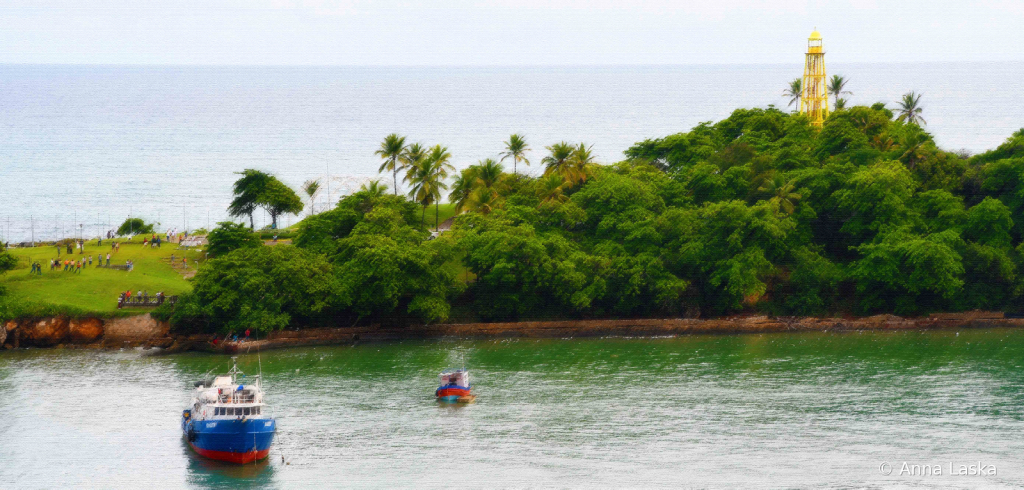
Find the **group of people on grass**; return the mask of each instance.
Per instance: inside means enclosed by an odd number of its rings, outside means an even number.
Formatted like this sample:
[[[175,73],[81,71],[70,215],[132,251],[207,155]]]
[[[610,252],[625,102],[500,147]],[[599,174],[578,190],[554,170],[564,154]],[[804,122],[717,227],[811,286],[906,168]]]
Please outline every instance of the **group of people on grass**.
[[[76,260],[64,260],[54,259],[50,261],[50,271],[63,267],[63,272],[80,273],[83,267],[92,263],[92,256]]]
[[[147,246],[159,248],[163,240],[154,233],[151,238],[143,238],[143,244],[142,242],[143,247]]]
[[[62,260],[58,258],[51,259],[49,266],[51,272],[57,269],[63,270],[63,272],[80,273],[82,268],[93,265],[94,259],[92,255],[74,260]],[[30,274],[42,275],[42,268],[41,264],[37,262],[32,262],[31,267]],[[104,257],[98,254],[96,257],[97,267],[104,267]],[[110,267],[111,254],[107,253],[105,259],[105,265]],[[127,260],[126,263],[129,271],[133,269],[134,264],[132,260]]]

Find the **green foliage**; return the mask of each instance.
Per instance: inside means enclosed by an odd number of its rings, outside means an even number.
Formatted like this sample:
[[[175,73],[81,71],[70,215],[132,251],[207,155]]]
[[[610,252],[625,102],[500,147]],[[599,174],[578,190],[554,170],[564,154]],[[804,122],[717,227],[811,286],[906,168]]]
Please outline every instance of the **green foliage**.
[[[600,292],[600,284],[595,284],[590,276],[592,269],[587,256],[571,243],[555,234],[538,234],[533,227],[525,224],[515,225],[503,218],[500,212],[484,227],[476,227],[470,232],[466,222],[462,222],[464,232],[456,239],[465,256],[464,264],[477,278],[473,291],[476,307],[482,317],[490,319],[503,319],[514,318],[550,306],[562,307],[570,309],[586,309]]]
[[[17,258],[6,250],[0,250],[0,274],[13,269],[17,266]]]
[[[701,208],[689,211],[670,211],[663,215],[661,225],[681,276],[694,278],[701,290],[702,304],[713,311],[722,312],[757,302],[767,291],[769,277],[777,273],[776,264],[786,258],[788,240],[796,225],[793,219],[777,213],[766,203],[750,206],[740,201],[725,201],[707,204]]]
[[[253,212],[260,207],[265,209],[272,219],[271,229],[277,229],[277,218],[283,214],[297,214],[301,212],[304,206],[300,197],[289,187],[275,177],[260,171],[247,169],[239,174],[243,176],[235,182],[233,189],[234,197],[228,209],[229,215],[236,217],[248,216],[250,220],[250,227],[254,230]]]
[[[381,157],[383,161],[379,169],[380,173],[388,171],[393,173],[394,185],[393,189],[396,196],[398,191],[397,180],[397,174],[406,168],[410,163],[408,156],[405,137],[392,133],[385,137],[375,154]],[[420,147],[416,145],[417,153]],[[418,158],[422,155],[417,155],[413,158]]]
[[[193,280],[193,291],[182,296],[171,315],[171,321],[179,331],[201,331],[238,332],[250,328],[263,333],[283,328],[293,321],[312,321],[327,309],[334,294],[335,283],[332,279],[332,266],[325,257],[296,247],[248,247],[238,249],[223,256],[212,259],[200,268]]]
[[[212,261],[195,279],[195,291],[171,316],[197,328],[228,329],[245,321],[276,329],[287,323],[443,322],[457,301],[460,319],[475,316],[485,320],[701,314],[710,315],[760,311],[788,315],[875,313],[917,314],[940,310],[1015,308],[1024,292],[1020,269],[1024,262],[1024,130],[995,150],[971,157],[942,150],[921,126],[919,97],[915,94],[896,120],[884,104],[848,107],[831,115],[819,131],[804,116],[775,109],[739,109],[717,123],[703,123],[686,132],[638,142],[625,152],[627,160],[608,166],[597,165],[589,146],[564,142],[545,146],[544,174],[538,178],[506,172],[501,162],[485,158],[446,181],[451,155],[441,146],[405,145],[404,138],[391,134],[381,146],[382,172],[403,170],[413,192],[395,197],[376,184],[341,200],[335,209],[304,219],[293,241],[298,255],[272,259],[292,263],[293,289],[314,295],[295,299],[279,290],[277,270],[259,249],[240,248]],[[424,226],[426,207],[436,205],[435,226],[440,220],[440,201],[445,188],[456,216],[452,230],[433,239]],[[502,160],[525,164],[526,140],[515,134],[504,145]],[[242,173],[255,185],[272,186],[272,177]],[[831,95],[845,94],[845,78],[833,79]]]
[[[17,266],[18,262],[17,258],[15,257],[6,250],[0,248],[0,275],[3,275],[7,271],[12,270]],[[0,296],[4,295],[7,289],[0,283]],[[4,318],[2,315],[0,318]]]
[[[272,177],[267,183],[259,199],[258,203],[265,208],[272,219],[271,229],[278,229],[277,222],[279,216],[283,214],[297,214],[301,212],[304,206],[299,196],[289,187],[275,178]]]
[[[351,207],[340,207],[306,218],[302,223],[296,236],[293,241],[294,245],[330,255],[337,249],[337,240],[347,236],[361,219],[363,215]]]
[[[208,234],[207,239],[209,245],[207,251],[212,257],[220,256],[237,249],[251,247],[258,247],[263,245],[263,241],[249,229],[245,225],[232,222],[220,222],[215,229]]]
[[[885,226],[902,224],[912,216],[908,205],[917,184],[908,170],[900,162],[889,161],[879,163],[858,171],[850,177],[845,187],[834,194],[840,211],[845,212],[846,218],[841,230],[850,235],[858,242],[871,238]]]
[[[869,243],[856,247],[863,257],[851,265],[850,276],[855,283],[858,296],[858,309],[863,312],[890,311],[900,314],[910,314],[951,308],[957,295],[962,290],[964,269],[962,257],[956,250],[964,244],[954,229],[927,235],[918,235],[899,229],[886,234],[873,243]]]
[[[142,218],[128,218],[120,225],[116,232],[117,235],[122,236],[133,236],[141,234],[150,234],[154,233],[154,226],[152,223],[146,224]]]
[[[250,221],[250,228],[255,230],[254,223],[253,214],[260,204],[260,197],[267,182],[271,176],[261,171],[251,169],[247,169],[237,174],[242,176],[233,184],[233,192],[234,196],[228,208],[229,215],[237,218],[248,217]]]

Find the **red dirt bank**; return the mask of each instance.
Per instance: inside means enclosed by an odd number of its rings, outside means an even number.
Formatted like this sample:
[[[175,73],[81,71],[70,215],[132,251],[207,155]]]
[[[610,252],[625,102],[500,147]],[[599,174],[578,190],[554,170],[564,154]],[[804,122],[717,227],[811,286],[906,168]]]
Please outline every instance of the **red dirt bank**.
[[[1002,312],[975,312],[934,314],[927,317],[909,318],[887,315],[857,318],[776,317],[757,316],[704,319],[571,320],[563,321],[418,325],[395,328],[365,327],[314,328],[273,332],[266,339],[241,343],[223,343],[214,347],[210,335],[171,335],[168,323],[157,321],[147,314],[128,318],[71,320],[63,317],[9,321],[0,326],[0,345],[8,349],[27,346],[46,347],[70,345],[97,348],[118,348],[126,346],[160,347],[172,352],[191,350],[232,352],[257,347],[264,349],[311,345],[324,345],[416,339],[459,338],[554,338],[616,336],[665,336],[695,334],[726,334],[817,331],[958,329],[1004,327],[1024,327],[1024,318],[1005,318]]]

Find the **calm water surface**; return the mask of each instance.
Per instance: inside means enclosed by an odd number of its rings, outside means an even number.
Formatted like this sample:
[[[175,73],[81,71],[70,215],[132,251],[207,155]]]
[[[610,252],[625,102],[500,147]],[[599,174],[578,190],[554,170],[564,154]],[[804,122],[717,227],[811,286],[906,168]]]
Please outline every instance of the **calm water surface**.
[[[577,487],[830,487],[987,488],[1024,486],[1024,368],[1024,330],[979,331],[709,336],[649,339],[529,340],[411,342],[271,351],[261,355],[269,400],[279,421],[279,432],[268,462],[238,468],[204,460],[189,451],[177,426],[193,380],[210,370],[228,369],[228,357],[200,354],[148,356],[138,351],[7,351],[0,354],[0,488],[103,487],[214,488],[237,487],[306,488],[314,484],[326,487],[444,487],[454,480],[468,481],[470,487],[527,486]],[[438,370],[464,362],[473,374],[479,403],[462,407],[439,405],[431,399]],[[898,476],[900,464],[977,464],[995,465],[996,477]],[[257,355],[244,355],[239,364],[250,373],[257,371]],[[897,466],[888,478],[878,470],[883,461]]]
[[[383,68],[361,67],[192,67],[0,65],[0,238],[14,241],[83,235],[94,236],[133,215],[160,223],[159,229],[206,227],[224,219],[235,172],[251,167],[273,172],[296,189],[307,179],[332,177],[330,195],[326,184],[315,200],[320,210],[376,174],[380,161],[372,154],[386,134],[397,131],[415,141],[449,146],[455,167],[463,168],[485,158],[496,158],[509,134],[523,132],[534,150],[528,157],[539,164],[546,146],[563,140],[590,144],[601,162],[616,162],[634,142],[684,131],[703,121],[719,121],[737,108],[787,104],[781,94],[788,82],[802,74],[802,65],[772,65],[559,67],[463,67]],[[828,72],[849,78],[850,104],[888,103],[891,108],[905,91],[920,91],[927,127],[942,148],[981,151],[995,147],[1024,125],[1024,63],[845,64],[833,59]],[[256,224],[270,224],[261,213]],[[537,163],[525,171],[539,173]]]

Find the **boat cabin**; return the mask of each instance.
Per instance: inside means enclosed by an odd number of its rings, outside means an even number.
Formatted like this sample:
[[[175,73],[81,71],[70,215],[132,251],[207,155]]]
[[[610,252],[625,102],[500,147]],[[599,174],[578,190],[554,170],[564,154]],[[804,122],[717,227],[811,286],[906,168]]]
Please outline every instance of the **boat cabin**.
[[[214,378],[196,382],[196,391],[193,400],[193,407],[192,416],[199,420],[236,419],[244,417],[249,418],[255,417],[264,418],[263,407],[263,394],[259,376],[254,376],[255,384],[249,385],[237,384],[238,374],[237,368],[233,368],[229,376],[218,376]]]
[[[443,387],[449,386],[468,387],[470,386],[468,372],[461,369],[458,370],[442,372],[439,376],[440,386]]]

